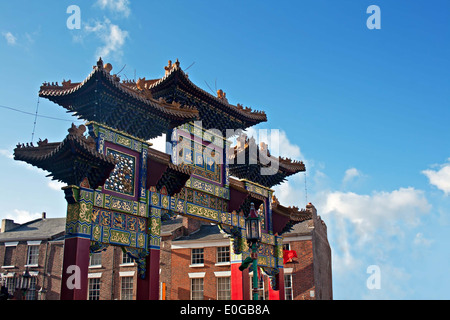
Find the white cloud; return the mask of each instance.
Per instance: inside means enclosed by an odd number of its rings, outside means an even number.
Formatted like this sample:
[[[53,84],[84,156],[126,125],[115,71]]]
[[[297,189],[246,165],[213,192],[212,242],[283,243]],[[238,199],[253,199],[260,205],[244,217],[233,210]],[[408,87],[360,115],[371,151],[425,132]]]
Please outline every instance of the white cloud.
[[[52,180],[47,183],[49,184],[47,184],[50,189],[58,191],[61,191],[61,188],[65,186],[66,186],[66,184],[58,181]]]
[[[149,140],[153,145],[150,147],[159,151],[166,152],[166,134],[162,134],[162,135],[156,138]]]
[[[17,42],[17,38],[10,32],[3,32],[2,34],[6,40],[8,44],[13,46],[16,45]]]
[[[15,223],[19,223],[22,224],[42,217],[42,213],[30,213],[29,211],[23,210],[15,209],[14,208],[13,213],[6,214],[6,219],[9,219],[14,220]]]
[[[92,26],[90,25],[85,26],[85,30],[89,33],[95,34],[98,39],[102,42],[101,46],[97,48],[96,53],[96,58],[101,57],[104,59],[113,56],[116,58],[120,58],[123,54],[122,49],[129,34],[127,31],[123,30],[117,25],[112,23],[109,19],[105,18],[103,22],[97,21]]]
[[[400,298],[408,294],[407,283],[410,278],[409,274],[399,266],[392,252],[398,252],[404,246],[416,245],[427,246],[431,242],[418,232],[412,243],[403,241],[409,238],[409,232],[420,225],[421,217],[431,212],[431,206],[426,197],[424,191],[409,187],[390,191],[380,191],[369,194],[358,194],[353,192],[331,191],[324,191],[315,205],[328,227],[328,235],[333,255],[333,271],[337,278],[346,279],[338,282],[347,281],[348,287],[359,288],[357,292],[350,292],[346,294],[367,299],[379,299]],[[374,264],[381,268],[381,290],[368,290],[364,284],[369,276],[365,271],[368,266]]]
[[[413,241],[415,245],[419,245],[428,247],[429,246],[435,241],[428,239],[426,239],[423,234],[424,233],[418,232],[420,233],[417,233]]]
[[[439,189],[443,191],[446,195],[450,195],[450,163],[447,163],[440,166],[441,168],[437,171],[429,169],[427,170],[423,170],[422,173],[428,177],[429,181],[429,183],[435,186]]]
[[[307,169],[309,164],[302,153],[300,147],[290,141],[285,131],[276,129],[257,129],[252,127],[245,130],[245,134],[249,137],[253,137],[258,145],[261,142],[268,144],[268,148],[272,156],[277,157],[289,158],[298,161],[303,161]],[[305,207],[305,178],[304,173],[298,173],[287,178],[287,180],[279,185],[273,187],[276,196],[282,205]],[[232,140],[232,146],[237,142]]]
[[[346,169],[345,175],[343,179],[343,183],[346,183],[357,177],[359,177],[361,176],[361,172],[357,169],[355,168],[351,168],[347,170]]]
[[[0,155],[5,157],[9,159],[13,159],[14,158],[12,153],[8,150],[4,149],[0,149]]]
[[[282,205],[287,206],[297,206],[305,209],[306,203],[306,198],[304,180],[304,173],[298,173],[293,176],[289,177],[288,180],[272,188],[275,192],[274,194]]]
[[[410,188],[402,188],[389,192],[383,191],[379,192],[375,192],[371,195],[362,195],[351,192],[345,192],[335,191],[328,194],[322,209],[322,214],[332,214],[337,216],[350,222],[355,229],[361,243],[374,239],[374,234],[382,232],[386,236],[401,235],[402,231],[398,223],[414,226],[418,224],[420,215],[430,212],[431,207],[426,198],[423,191]]]
[[[129,6],[130,4],[129,0],[99,0],[95,3],[102,9],[107,9],[113,12],[121,14],[125,17],[127,17],[130,15],[131,11]]]
[[[292,143],[287,136],[286,132],[282,130],[274,129],[257,129],[252,127],[245,130],[245,134],[249,137],[253,137],[258,145],[261,141],[267,144],[271,155],[276,157],[280,156],[284,158],[290,158],[294,160],[300,160],[304,161],[304,158],[302,154],[299,146]]]

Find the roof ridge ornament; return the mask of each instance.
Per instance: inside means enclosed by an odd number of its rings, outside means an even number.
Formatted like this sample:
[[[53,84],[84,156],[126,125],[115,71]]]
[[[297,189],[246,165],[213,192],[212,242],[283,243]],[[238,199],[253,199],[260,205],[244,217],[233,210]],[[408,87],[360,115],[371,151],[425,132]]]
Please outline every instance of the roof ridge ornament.
[[[228,99],[226,98],[226,94],[222,89],[218,89],[220,90],[217,90],[217,98],[223,101],[224,102],[228,103]]]
[[[174,64],[171,60],[168,60],[168,65],[164,67],[165,71],[165,76],[170,73],[173,69],[178,69],[180,65],[178,58],[177,58]]]
[[[86,126],[82,124],[81,125],[77,127],[76,125],[72,123],[71,128],[68,129],[69,135],[70,135],[81,138],[86,144],[88,147],[93,148],[95,147],[95,140],[90,136],[87,137],[83,135],[86,131]]]
[[[101,57],[100,56],[98,62],[97,60],[97,64],[98,65],[94,66],[94,69],[97,67],[101,69],[103,69],[104,63],[103,65],[103,61]]]

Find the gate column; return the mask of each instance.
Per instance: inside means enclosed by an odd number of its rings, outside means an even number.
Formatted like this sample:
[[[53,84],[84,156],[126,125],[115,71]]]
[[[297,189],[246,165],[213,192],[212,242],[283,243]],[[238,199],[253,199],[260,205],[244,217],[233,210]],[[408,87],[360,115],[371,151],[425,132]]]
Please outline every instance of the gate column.
[[[91,218],[93,206],[93,190],[75,186],[68,186],[63,188],[68,204],[66,222],[66,231],[64,245],[64,251],[61,290],[61,300],[86,300],[88,292],[88,272],[90,253]]]

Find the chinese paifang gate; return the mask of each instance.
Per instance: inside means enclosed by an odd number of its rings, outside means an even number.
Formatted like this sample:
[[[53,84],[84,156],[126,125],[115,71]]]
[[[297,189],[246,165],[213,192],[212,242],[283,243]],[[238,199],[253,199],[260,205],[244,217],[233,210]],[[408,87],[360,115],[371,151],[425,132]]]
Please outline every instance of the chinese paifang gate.
[[[275,197],[272,187],[283,182],[289,176],[306,170],[303,162],[270,155],[267,144],[256,145],[255,140],[238,132],[267,120],[265,112],[229,103],[224,92],[219,90],[216,97],[193,84],[178,62],[169,61],[164,77],[155,80],[121,81],[117,75],[111,73],[112,65],[103,63],[101,57],[87,78],[81,82],[43,83],[38,96],[56,103],[86,122],[78,127],[72,125],[62,142],[39,141],[36,146],[20,143],[14,151],[15,158],[50,172],[49,176],[67,185],[63,189],[68,204],[67,211],[61,294],[61,299],[74,300],[87,300],[89,254],[103,250],[110,245],[119,246],[137,262],[139,273],[136,299],[141,300],[157,300],[159,294],[160,240],[161,218],[182,215],[218,224],[230,237],[232,249],[231,262],[232,299],[244,299],[246,295],[243,288],[247,274],[237,268],[250,254],[245,235],[245,219],[253,202],[262,221],[262,237],[258,252],[258,267],[273,278],[272,288],[279,292],[280,299],[284,298],[282,234],[290,230],[295,224],[312,218],[316,213],[314,206],[308,204],[305,209],[282,206]],[[67,268],[77,265],[81,274],[80,287],[70,288],[66,285],[71,275]],[[153,149],[149,140],[166,134],[166,153]],[[238,139],[234,148],[226,135],[231,130]],[[276,168],[269,174],[261,174],[261,170],[270,166]]]

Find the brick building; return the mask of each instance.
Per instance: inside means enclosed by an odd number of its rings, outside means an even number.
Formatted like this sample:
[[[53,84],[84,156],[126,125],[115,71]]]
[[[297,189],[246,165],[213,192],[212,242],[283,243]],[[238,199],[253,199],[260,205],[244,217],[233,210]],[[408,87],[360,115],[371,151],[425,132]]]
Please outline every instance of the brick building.
[[[19,288],[23,273],[27,268],[31,276],[30,289],[26,294],[26,299],[47,299],[52,300],[59,299],[61,281],[62,259],[64,242],[65,226],[65,218],[47,219],[44,212],[41,219],[34,220],[23,224],[17,224],[12,220],[2,219],[0,238],[0,249],[1,277],[2,283],[8,290],[14,299],[23,299],[22,293]]]
[[[197,221],[180,217],[163,225],[162,233],[164,245],[162,249],[164,253],[161,256],[161,279],[165,292],[165,299],[203,299],[207,300],[228,299],[232,298],[232,272],[231,268],[232,256],[229,239],[216,225],[211,224],[202,225]],[[295,225],[291,231],[284,234],[284,250],[295,251],[297,257],[285,262],[284,269],[285,292],[284,300],[332,300],[331,250],[327,238],[327,228],[320,216],[313,216],[313,218]],[[260,299],[277,299],[277,292],[272,289],[269,275],[259,273],[259,279]],[[250,299],[252,271],[244,270],[244,299]],[[191,232],[185,232],[188,227]]]
[[[250,299],[252,273],[245,269],[242,275],[242,286],[233,289],[232,265],[233,255],[229,237],[216,225],[179,216],[163,223],[161,230],[162,241],[160,267],[160,299],[171,300],[192,300],[196,299],[211,300],[225,300],[232,299],[234,295],[233,290],[243,290],[243,299]],[[65,226],[65,218],[47,219],[44,213],[42,218],[19,225],[11,220],[3,220],[0,236],[0,273],[2,282],[15,299],[23,299],[20,287],[21,277],[27,267],[32,277],[30,289],[26,294],[26,299],[39,299],[56,300],[60,298],[61,280]],[[295,225],[292,230],[284,235],[284,249],[296,251],[297,257],[285,262],[284,269],[284,278],[285,284],[284,299],[289,300],[316,299],[332,299],[331,264],[331,252],[327,239],[325,223],[317,215],[311,219]],[[136,283],[138,275],[136,263],[131,259],[117,246],[109,246],[101,252],[92,254],[90,258],[88,280],[88,299],[113,300],[136,299]],[[262,272],[259,275],[260,299],[268,299],[278,298],[275,291],[271,288],[269,277]]]

